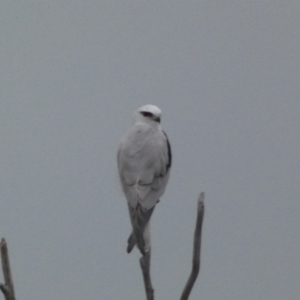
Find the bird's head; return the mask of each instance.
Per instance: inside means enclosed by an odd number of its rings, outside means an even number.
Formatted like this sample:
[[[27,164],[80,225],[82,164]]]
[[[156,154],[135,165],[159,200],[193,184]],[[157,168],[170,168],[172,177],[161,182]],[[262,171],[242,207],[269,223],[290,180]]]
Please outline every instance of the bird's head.
[[[148,104],[149,105],[145,105],[136,110],[134,114],[134,123],[142,122],[144,123],[148,123],[155,126],[159,127],[160,126],[161,116],[161,111],[158,107],[154,105]]]

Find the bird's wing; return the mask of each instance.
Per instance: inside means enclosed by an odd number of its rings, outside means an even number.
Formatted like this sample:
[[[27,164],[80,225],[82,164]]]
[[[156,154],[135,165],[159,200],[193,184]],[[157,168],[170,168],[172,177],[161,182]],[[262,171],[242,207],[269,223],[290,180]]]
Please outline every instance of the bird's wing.
[[[169,176],[169,170],[171,166],[171,149],[166,134],[160,130],[153,130],[153,128],[134,126],[125,136],[121,142],[118,153],[118,164],[121,182],[126,197],[130,205],[134,208],[139,202],[143,208],[148,209],[152,208],[157,202],[164,192]]]

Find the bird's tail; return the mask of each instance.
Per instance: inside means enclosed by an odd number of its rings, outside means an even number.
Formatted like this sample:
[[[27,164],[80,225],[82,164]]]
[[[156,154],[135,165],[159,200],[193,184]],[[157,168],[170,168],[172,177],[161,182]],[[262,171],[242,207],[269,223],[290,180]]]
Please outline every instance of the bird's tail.
[[[145,241],[145,234],[144,236],[145,229],[149,222],[151,216],[153,212],[155,206],[148,210],[144,209],[139,203],[135,208],[132,208],[129,204],[129,210],[131,218],[133,230],[131,234],[128,239],[128,241],[127,252],[130,253],[136,244],[143,255],[145,255],[145,246],[147,241]]]
[[[132,232],[129,237],[127,243],[128,243],[127,248],[127,253],[130,253],[134,247],[136,243],[136,239],[134,233]]]

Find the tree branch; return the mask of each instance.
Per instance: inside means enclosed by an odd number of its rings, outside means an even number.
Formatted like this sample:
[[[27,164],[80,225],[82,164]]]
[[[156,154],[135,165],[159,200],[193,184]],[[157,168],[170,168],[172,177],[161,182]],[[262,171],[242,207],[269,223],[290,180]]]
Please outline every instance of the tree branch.
[[[201,245],[201,241],[202,223],[204,215],[204,192],[202,192],[199,196],[198,200],[197,219],[195,231],[194,236],[193,259],[192,264],[192,271],[181,296],[180,300],[187,300],[193,287],[198,275],[200,268],[200,261]]]
[[[198,200],[197,218],[195,231],[194,236],[193,258],[192,265],[192,271],[181,296],[180,300],[188,300],[188,298],[196,280],[200,269],[201,238],[203,217],[204,217],[204,193],[202,192],[199,197]],[[2,263],[2,268],[4,279],[4,284],[0,283],[0,288],[6,300],[15,300],[14,288],[10,266],[9,262],[9,258],[7,244],[3,237],[0,244],[1,259]],[[154,300],[154,290],[152,286],[150,274],[151,249],[140,258],[140,266],[142,271],[145,289],[147,300]]]
[[[5,298],[5,300],[15,300],[14,289],[11,271],[10,268],[8,251],[7,244],[4,238],[2,238],[0,245],[2,268],[4,279],[4,284],[0,283],[0,289],[2,292]]]
[[[145,289],[147,300],[154,300],[154,290],[152,286],[150,274],[150,265],[151,251],[149,248],[149,251],[145,253],[145,255],[140,258],[140,265],[143,275]]]

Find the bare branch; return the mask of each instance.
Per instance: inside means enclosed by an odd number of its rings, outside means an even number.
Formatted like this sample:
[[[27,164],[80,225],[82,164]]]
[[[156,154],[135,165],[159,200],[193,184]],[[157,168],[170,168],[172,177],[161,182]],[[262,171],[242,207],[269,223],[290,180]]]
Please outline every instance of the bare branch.
[[[140,258],[140,264],[143,275],[145,289],[147,300],[154,300],[154,290],[152,286],[150,274],[150,265],[151,251],[149,248],[149,251],[145,253],[145,255]]]
[[[202,192],[199,196],[198,200],[197,219],[195,231],[194,236],[194,244],[193,253],[192,270],[190,276],[188,280],[181,296],[180,300],[187,300],[193,287],[198,275],[200,268],[200,259],[201,245],[201,241],[202,223],[204,215],[204,192]]]
[[[15,300],[14,289],[11,271],[10,268],[8,250],[6,241],[2,238],[0,245],[2,268],[4,279],[4,284],[0,283],[0,289],[2,292],[6,300]]]

